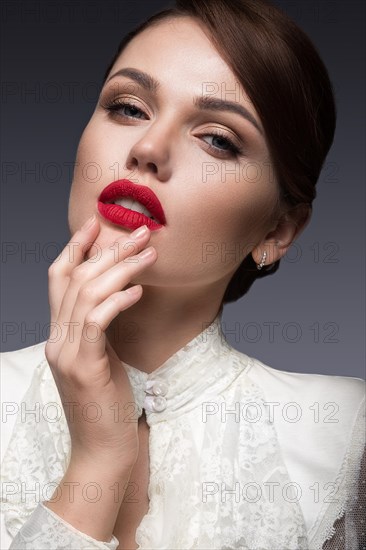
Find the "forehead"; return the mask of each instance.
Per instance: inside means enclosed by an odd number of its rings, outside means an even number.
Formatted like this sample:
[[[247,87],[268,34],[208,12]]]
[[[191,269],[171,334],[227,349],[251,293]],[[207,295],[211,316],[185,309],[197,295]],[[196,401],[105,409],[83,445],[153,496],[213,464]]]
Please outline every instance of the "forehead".
[[[179,96],[185,90],[192,95],[201,95],[209,91],[211,95],[248,105],[252,105],[247,95],[235,75],[212,43],[208,35],[198,21],[190,17],[179,17],[163,21],[145,30],[134,38],[126,47],[113,66],[111,74],[126,66],[133,67],[150,74],[161,83],[162,90],[166,90]]]

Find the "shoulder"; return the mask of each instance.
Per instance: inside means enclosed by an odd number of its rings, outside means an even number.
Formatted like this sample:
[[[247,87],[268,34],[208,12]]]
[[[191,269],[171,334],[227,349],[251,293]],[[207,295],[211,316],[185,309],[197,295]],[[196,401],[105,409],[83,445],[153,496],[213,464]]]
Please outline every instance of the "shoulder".
[[[366,385],[363,379],[353,377],[291,372],[275,369],[254,358],[251,359],[247,374],[250,380],[259,386],[262,390],[267,407],[271,414],[281,444],[285,453],[301,462],[305,461],[303,450],[307,449],[307,456],[309,463],[316,464],[321,459],[329,465],[334,462],[333,473],[337,470],[346,450],[351,448],[363,428],[365,420],[365,397]]]
[[[282,402],[293,402],[303,406],[316,408],[318,404],[329,410],[332,406],[343,414],[345,422],[354,416],[365,399],[366,384],[364,380],[360,378],[337,375],[299,373],[276,369],[252,357],[251,366],[248,374],[251,379],[260,385],[267,396],[273,399],[278,399]]]
[[[365,395],[365,380],[348,376],[339,376],[323,374],[315,374],[295,372],[290,372],[273,368],[252,357],[252,363],[249,375],[252,379],[260,383],[265,388],[271,388],[271,394],[274,392],[279,395],[283,393],[290,397],[308,400],[314,400],[319,397],[323,401],[331,399],[335,400],[339,403],[353,405],[357,402],[359,403]]]
[[[318,444],[323,448],[333,449],[339,442],[345,447],[350,441],[351,432],[364,422],[364,416],[366,385],[363,379],[353,377],[318,374],[311,374],[285,371],[274,368],[233,348],[230,353],[230,363],[241,365],[242,374],[239,378],[243,392],[248,381],[255,384],[260,390],[264,400],[264,406],[267,413],[272,418],[280,439],[284,445],[291,445],[295,442],[300,446],[311,441],[316,445]]]
[[[1,424],[2,428],[1,439],[1,450],[3,455],[9,441],[11,433],[15,423],[17,415],[20,409],[22,400],[30,385],[34,374],[38,366],[46,360],[44,351],[45,349],[46,341],[34,345],[9,352],[0,352],[0,359],[1,405]]]
[[[265,396],[272,399],[276,398],[286,402],[297,401],[308,403],[320,400],[325,403],[333,401],[340,406],[355,411],[365,398],[366,386],[365,380],[355,377],[348,376],[293,372],[275,368],[234,348],[230,344],[226,343],[228,354],[225,355],[225,360],[236,366],[245,375],[243,379],[247,379],[260,386]]]

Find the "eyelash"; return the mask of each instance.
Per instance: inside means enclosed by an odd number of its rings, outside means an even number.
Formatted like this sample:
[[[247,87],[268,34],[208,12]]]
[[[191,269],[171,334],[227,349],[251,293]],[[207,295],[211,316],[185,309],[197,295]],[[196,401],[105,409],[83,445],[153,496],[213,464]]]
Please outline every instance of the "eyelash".
[[[203,134],[203,136],[212,136],[223,139],[228,145],[228,149],[225,150],[211,145],[206,142],[209,150],[227,157],[228,156],[237,156],[241,154],[242,150],[229,139],[224,133],[219,131],[210,133]],[[124,107],[128,107],[134,109],[140,113],[146,114],[142,110],[135,106],[134,104],[127,101],[118,101],[102,106],[105,110],[107,110],[110,116],[114,116],[121,117],[127,119],[135,119],[136,117],[118,113],[117,111]]]

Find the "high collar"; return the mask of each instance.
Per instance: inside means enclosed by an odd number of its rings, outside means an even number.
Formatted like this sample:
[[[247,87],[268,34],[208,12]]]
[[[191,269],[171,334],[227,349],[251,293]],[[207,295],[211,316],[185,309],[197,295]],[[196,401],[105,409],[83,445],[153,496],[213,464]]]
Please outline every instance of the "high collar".
[[[151,425],[156,422],[162,421],[179,415],[190,410],[202,401],[202,397],[217,393],[230,383],[238,374],[238,369],[228,369],[224,358],[232,348],[228,343],[222,330],[221,323],[221,311],[210,324],[151,373],[147,373],[122,361],[121,362],[127,373],[131,384],[137,407],[138,416],[142,415],[142,408],[145,412],[147,423]]]

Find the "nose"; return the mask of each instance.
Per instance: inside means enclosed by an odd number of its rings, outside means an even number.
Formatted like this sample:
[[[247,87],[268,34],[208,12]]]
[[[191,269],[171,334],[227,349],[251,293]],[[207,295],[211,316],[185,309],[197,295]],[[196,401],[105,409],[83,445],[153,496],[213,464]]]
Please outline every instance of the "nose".
[[[161,181],[166,181],[170,178],[171,172],[171,145],[173,141],[172,128],[165,122],[161,121],[159,124],[156,122],[146,129],[144,135],[131,148],[126,161],[126,168],[141,175],[141,179],[146,174],[152,173]]]

